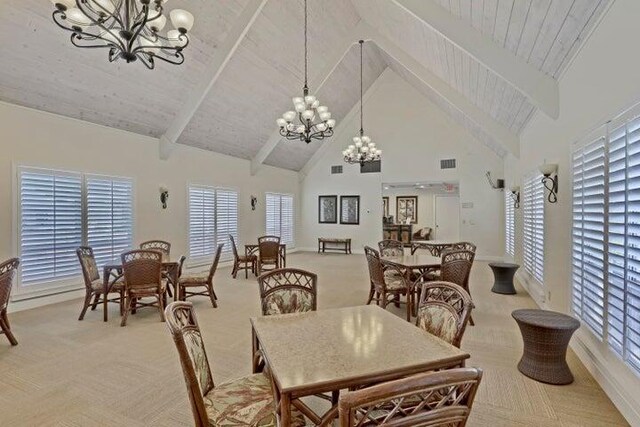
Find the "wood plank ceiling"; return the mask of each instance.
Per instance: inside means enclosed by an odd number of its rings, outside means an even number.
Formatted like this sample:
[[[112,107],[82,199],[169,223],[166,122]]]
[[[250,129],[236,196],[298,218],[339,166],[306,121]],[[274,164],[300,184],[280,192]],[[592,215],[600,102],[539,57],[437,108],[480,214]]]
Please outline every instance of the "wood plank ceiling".
[[[161,63],[151,72],[140,64],[108,63],[105,51],[81,50],[70,45],[68,36],[51,21],[52,5],[45,0],[0,0],[0,100],[155,137],[160,137],[183,104],[248,0],[203,1],[173,0],[167,5],[169,9],[182,7],[193,12],[196,19],[184,66],[175,66]],[[251,160],[277,128],[274,120],[291,107],[291,97],[301,92],[303,72],[302,6],[299,0],[269,0],[177,142]],[[498,122],[516,134],[520,133],[536,109],[524,95],[495,73],[391,0],[309,0],[309,79],[318,81],[319,70],[325,69],[335,47],[363,19]],[[535,68],[558,79],[611,0],[427,0],[437,2],[449,12]],[[505,153],[501,146],[447,100],[438,95],[377,46],[374,41],[366,44],[365,90],[388,66],[451,115],[454,119],[501,155]],[[332,111],[338,123],[358,101],[358,50],[354,45],[337,65],[321,89],[310,88]],[[293,150],[290,142],[280,141],[263,163],[294,170],[301,170],[321,143],[297,144]]]

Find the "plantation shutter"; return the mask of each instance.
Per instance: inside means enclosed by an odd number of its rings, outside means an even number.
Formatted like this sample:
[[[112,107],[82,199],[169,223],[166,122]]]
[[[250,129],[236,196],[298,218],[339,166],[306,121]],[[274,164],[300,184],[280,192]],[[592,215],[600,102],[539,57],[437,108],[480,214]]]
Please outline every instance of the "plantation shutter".
[[[294,245],[294,203],[293,196],[284,194],[266,193],[266,234],[278,236],[281,238],[281,243],[289,245]]]
[[[82,245],[82,179],[80,174],[30,169],[20,170],[20,258],[21,284],[26,285],[76,276],[81,273],[75,250]]]
[[[131,180],[106,177],[97,177],[89,176],[86,180],[87,232],[87,244],[93,249],[97,264],[101,267],[107,264],[119,261],[121,253],[131,249],[133,242],[133,211],[132,198],[133,186]]]
[[[505,252],[512,257],[515,256],[515,213],[514,202],[511,196],[512,193],[509,191],[504,191],[505,201]]]
[[[573,204],[572,253],[572,286],[574,294],[573,308],[574,312],[582,317],[586,323],[598,337],[602,338],[604,329],[604,270],[605,248],[604,244],[605,220],[605,152],[603,140],[601,139],[574,153],[573,160]]]
[[[269,235],[280,236],[280,195],[271,193],[266,193],[266,234]]]
[[[236,191],[223,189],[216,189],[216,244],[224,244],[223,249],[223,259],[229,259],[232,252],[231,243],[228,235],[232,235],[237,242],[238,240],[238,194]]]
[[[542,176],[536,172],[525,178],[523,195],[524,199],[523,218],[524,237],[523,241],[524,263],[525,270],[542,285],[544,281],[544,190],[541,182]]]
[[[289,195],[281,195],[281,243],[289,245],[294,245],[294,208],[293,197]]]
[[[189,186],[189,257],[194,258],[203,257],[214,253],[215,237],[215,189],[211,188],[195,186]]]

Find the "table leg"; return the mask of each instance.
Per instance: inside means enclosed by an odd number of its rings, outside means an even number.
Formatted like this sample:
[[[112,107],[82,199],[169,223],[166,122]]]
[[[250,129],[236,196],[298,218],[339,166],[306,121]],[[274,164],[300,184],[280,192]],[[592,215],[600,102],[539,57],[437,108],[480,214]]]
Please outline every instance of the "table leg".
[[[289,393],[282,393],[280,401],[280,422],[281,420],[280,427],[291,427],[291,397]]]
[[[109,280],[108,276],[105,276],[104,281],[104,286],[103,307],[103,321],[106,322],[108,321],[108,298],[109,284]]]
[[[259,373],[260,369],[259,364],[257,358],[257,353],[259,349],[259,342],[257,338],[257,336],[254,329],[252,327],[252,356],[251,354],[252,360],[252,373]]]

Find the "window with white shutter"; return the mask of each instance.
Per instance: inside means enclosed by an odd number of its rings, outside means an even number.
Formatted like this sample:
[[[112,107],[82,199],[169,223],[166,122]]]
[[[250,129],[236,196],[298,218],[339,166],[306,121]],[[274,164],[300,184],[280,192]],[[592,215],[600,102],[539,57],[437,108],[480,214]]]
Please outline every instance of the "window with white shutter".
[[[532,277],[537,280],[540,284],[544,284],[544,188],[541,182],[542,176],[536,172],[524,178],[523,195],[523,226],[524,234],[523,243],[524,265],[525,271]]]
[[[573,219],[572,286],[573,290],[572,307],[574,314],[582,319],[596,335],[637,372],[640,373],[640,106],[625,113],[600,131],[602,137],[576,149],[573,155]]]
[[[238,193],[234,190],[192,185],[189,188],[189,257],[195,262],[208,260],[214,254],[218,244],[224,243],[222,260],[230,259],[232,251],[229,235],[233,236],[236,241],[238,240]]]
[[[292,195],[271,193],[266,193],[266,234],[278,236],[281,238],[281,243],[293,246],[295,241],[294,236],[294,200]]]
[[[73,277],[81,273],[75,250],[82,245],[82,178],[81,174],[26,168],[21,168],[19,174],[20,199],[19,204],[19,232],[20,282],[23,287]]]
[[[505,252],[512,257],[516,256],[515,255],[515,212],[514,203],[511,191],[504,191],[505,201]]]
[[[118,262],[122,253],[132,248],[133,242],[133,184],[131,179],[125,178],[117,178],[98,176],[86,176],[86,187],[87,245],[92,247],[98,267],[111,263]]]

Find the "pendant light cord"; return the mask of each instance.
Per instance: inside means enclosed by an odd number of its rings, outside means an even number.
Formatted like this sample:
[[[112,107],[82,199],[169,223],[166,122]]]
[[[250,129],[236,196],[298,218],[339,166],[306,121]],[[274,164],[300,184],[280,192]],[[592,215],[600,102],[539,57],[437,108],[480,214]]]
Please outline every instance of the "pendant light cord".
[[[308,16],[307,7],[307,0],[304,0],[304,12],[305,16],[304,21],[304,35],[305,43],[304,47],[305,51],[305,83],[304,85],[305,89],[308,89],[308,77],[307,73],[308,63],[308,57],[307,36],[308,38],[307,29],[307,14]]]
[[[360,135],[362,136],[364,132],[363,129],[363,46],[364,40],[359,40],[360,48],[360,102],[360,121],[361,119]]]

